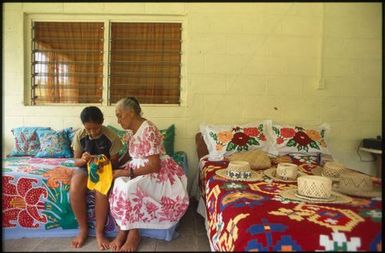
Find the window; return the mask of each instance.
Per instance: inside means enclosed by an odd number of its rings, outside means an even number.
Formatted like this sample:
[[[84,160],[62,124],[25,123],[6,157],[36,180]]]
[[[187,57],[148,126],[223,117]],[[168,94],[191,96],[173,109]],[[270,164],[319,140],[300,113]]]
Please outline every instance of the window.
[[[177,23],[111,23],[111,30],[110,73],[110,98],[112,102],[116,102],[124,92],[134,95],[142,102],[152,104],[179,104],[180,84],[181,38],[181,25]]]
[[[32,67],[32,103],[37,105],[51,103],[96,103],[101,102],[102,97],[103,75],[103,45],[104,23],[59,22],[34,22],[33,26],[32,51],[33,58]]]
[[[181,97],[182,23],[178,22],[84,22],[32,21],[31,43],[31,101],[32,105],[94,103],[109,104],[116,103],[121,97],[136,96],[142,104],[180,104]]]

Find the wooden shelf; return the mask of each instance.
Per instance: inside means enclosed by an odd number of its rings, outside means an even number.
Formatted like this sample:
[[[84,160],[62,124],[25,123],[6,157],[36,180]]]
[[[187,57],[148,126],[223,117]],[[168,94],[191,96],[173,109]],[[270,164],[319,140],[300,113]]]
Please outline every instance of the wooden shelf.
[[[361,147],[360,146],[360,150],[365,151],[371,153],[378,154],[382,154],[382,150],[380,149],[372,149]]]

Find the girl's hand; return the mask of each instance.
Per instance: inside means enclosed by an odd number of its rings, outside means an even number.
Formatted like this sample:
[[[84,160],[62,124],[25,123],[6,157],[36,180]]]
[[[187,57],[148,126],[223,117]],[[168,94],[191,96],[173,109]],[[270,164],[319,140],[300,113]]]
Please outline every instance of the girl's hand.
[[[87,163],[91,160],[92,156],[87,152],[84,152],[81,157],[82,160],[86,163]]]

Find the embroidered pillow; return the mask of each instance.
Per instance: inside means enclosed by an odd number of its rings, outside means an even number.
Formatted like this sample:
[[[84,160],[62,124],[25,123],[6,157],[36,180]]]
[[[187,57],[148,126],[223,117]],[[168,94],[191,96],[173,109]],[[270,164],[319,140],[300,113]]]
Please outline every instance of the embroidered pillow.
[[[10,156],[34,156],[39,151],[40,147],[39,139],[36,132],[39,129],[43,129],[48,130],[51,128],[47,127],[19,127],[11,130],[12,134],[13,134],[15,143],[14,142],[14,147],[9,155]]]
[[[238,152],[257,149],[268,150],[267,135],[266,131],[272,122],[269,120],[259,121],[259,122],[242,125],[228,126],[230,125],[212,125],[200,124],[200,130],[209,151],[209,160],[220,160],[233,153]]]
[[[63,130],[59,131],[51,130],[36,130],[39,140],[40,144],[40,148],[39,152],[34,157],[45,158],[70,158],[73,156],[69,141],[66,132]]]
[[[175,130],[175,126],[174,124],[169,127],[170,128],[165,129],[161,129],[160,131],[163,137],[163,143],[166,153],[172,157],[174,154],[174,148]],[[122,141],[123,145],[122,149],[119,152],[119,157],[127,152],[127,143],[124,139],[126,132],[125,130],[120,130],[110,125],[106,126],[114,131],[119,137]]]
[[[284,155],[290,153],[302,153],[311,154],[320,153],[329,154],[329,152],[325,139],[329,131],[329,126],[326,124],[321,125],[320,127],[314,128],[306,128],[298,126],[284,125],[273,124],[269,131],[269,138],[271,138],[271,148],[270,152],[276,155]]]
[[[64,128],[63,130],[65,133],[66,137],[70,144],[71,143],[72,143],[74,137],[76,132],[78,129],[79,128],[74,129],[76,128],[69,127],[68,128]]]
[[[122,147],[119,151],[118,153],[120,157],[126,153],[127,151],[127,142],[123,139],[126,134],[126,132],[125,130],[121,130],[110,125],[107,126],[107,127],[114,131],[118,136],[122,142],[123,146]]]

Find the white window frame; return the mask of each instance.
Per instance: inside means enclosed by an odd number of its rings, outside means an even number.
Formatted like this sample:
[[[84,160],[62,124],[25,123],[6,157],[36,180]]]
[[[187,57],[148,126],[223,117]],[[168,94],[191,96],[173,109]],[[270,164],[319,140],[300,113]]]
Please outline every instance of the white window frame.
[[[180,104],[144,104],[142,105],[169,107],[187,107],[187,58],[188,60],[186,39],[187,37],[187,20],[184,14],[166,15],[133,15],[97,14],[93,15],[45,14],[25,14],[24,19],[24,62],[25,66],[24,77],[24,105],[39,106],[85,106],[93,105],[98,106],[112,106],[115,104],[108,101],[109,91],[108,67],[109,63],[109,35],[110,23],[125,22],[137,23],[142,22],[181,23],[182,30],[181,39],[182,37],[181,50],[180,95]],[[31,93],[32,77],[31,79],[32,65],[31,66],[32,58],[32,22],[53,22],[57,21],[66,22],[104,22],[104,32],[103,79],[103,84],[102,103],[53,103],[42,105],[32,105]]]

